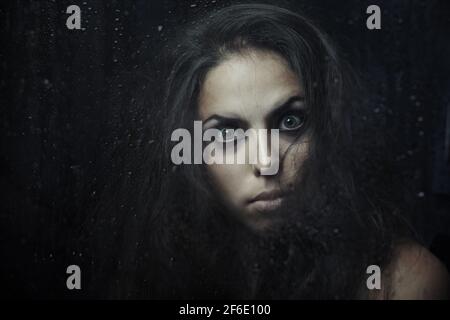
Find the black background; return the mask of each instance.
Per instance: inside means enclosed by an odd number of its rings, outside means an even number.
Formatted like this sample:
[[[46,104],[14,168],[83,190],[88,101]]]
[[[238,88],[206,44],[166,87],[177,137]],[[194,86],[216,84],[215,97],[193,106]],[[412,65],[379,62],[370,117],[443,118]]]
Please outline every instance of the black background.
[[[108,178],[111,168],[110,147],[125,141],[129,134],[126,123],[135,115],[129,107],[132,97],[134,72],[150,61],[170,36],[170,29],[206,9],[224,5],[225,1],[143,1],[56,0],[52,1],[7,1],[1,3],[1,101],[1,191],[0,254],[2,294],[11,297],[49,298],[83,296],[65,289],[65,269],[69,264],[89,264],[86,252],[77,239]],[[445,149],[445,138],[449,131],[450,93],[450,2],[426,0],[367,1],[299,0],[295,1],[280,1],[312,18],[329,34],[360,76],[367,89],[366,102],[361,108],[358,118],[367,128],[366,135],[375,135],[381,131],[385,137],[376,147],[393,159],[399,169],[395,173],[404,184],[406,201],[413,201],[414,224],[426,243],[448,264],[450,227],[450,168],[449,151]],[[382,30],[366,29],[366,8],[373,3],[379,5],[382,13]],[[67,30],[66,25],[66,8],[72,4],[80,5],[82,30]]]

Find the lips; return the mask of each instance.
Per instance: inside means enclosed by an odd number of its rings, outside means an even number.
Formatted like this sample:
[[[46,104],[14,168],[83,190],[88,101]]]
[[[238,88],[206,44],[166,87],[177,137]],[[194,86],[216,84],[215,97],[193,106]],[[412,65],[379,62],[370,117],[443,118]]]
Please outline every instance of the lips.
[[[250,202],[261,201],[265,201],[274,200],[282,197],[282,192],[278,190],[275,190],[271,191],[265,191],[260,193],[256,196],[250,200]]]
[[[283,199],[283,192],[276,190],[266,191],[260,193],[251,199],[248,203],[249,208],[253,211],[264,212],[272,211],[280,207],[282,203]]]

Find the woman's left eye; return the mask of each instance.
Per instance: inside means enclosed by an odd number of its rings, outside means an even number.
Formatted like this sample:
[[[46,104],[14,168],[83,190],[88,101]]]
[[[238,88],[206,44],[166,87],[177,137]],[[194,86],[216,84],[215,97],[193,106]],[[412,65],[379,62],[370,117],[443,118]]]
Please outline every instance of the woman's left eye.
[[[305,119],[304,115],[294,114],[287,114],[281,118],[279,126],[280,130],[285,131],[291,131],[296,130],[303,126]]]

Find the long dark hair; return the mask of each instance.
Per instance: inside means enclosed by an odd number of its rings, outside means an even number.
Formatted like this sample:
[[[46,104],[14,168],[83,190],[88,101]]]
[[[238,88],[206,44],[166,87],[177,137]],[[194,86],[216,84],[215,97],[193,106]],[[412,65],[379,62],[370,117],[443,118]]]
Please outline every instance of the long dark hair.
[[[138,124],[132,132],[133,148],[125,141],[113,155],[118,173],[106,189],[87,229],[86,238],[93,249],[91,279],[93,296],[152,298],[350,298],[364,297],[364,280],[366,267],[372,264],[387,265],[395,240],[404,235],[404,221],[395,206],[376,192],[381,189],[366,176],[367,167],[361,164],[358,137],[351,125],[354,106],[359,102],[354,96],[355,79],[334,48],[327,36],[301,15],[279,7],[265,4],[244,4],[229,6],[205,15],[181,28],[173,43],[167,46],[157,62],[159,73],[146,80],[145,88],[133,102],[133,120]],[[303,174],[296,187],[297,192],[282,209],[286,221],[281,228],[267,234],[255,234],[232,219],[214,192],[202,165],[174,166],[170,160],[171,134],[176,128],[190,128],[197,115],[197,96],[206,73],[230,54],[239,53],[246,50],[263,50],[273,52],[284,58],[303,83],[306,103],[310,110],[309,127],[312,142],[309,157],[302,167]]]

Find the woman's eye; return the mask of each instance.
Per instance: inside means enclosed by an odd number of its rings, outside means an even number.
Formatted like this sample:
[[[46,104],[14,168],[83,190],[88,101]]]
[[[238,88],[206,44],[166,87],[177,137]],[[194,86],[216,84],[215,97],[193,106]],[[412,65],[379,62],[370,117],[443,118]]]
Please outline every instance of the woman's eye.
[[[279,128],[283,131],[291,131],[296,130],[303,126],[305,119],[304,115],[294,114],[287,114],[281,118]]]
[[[235,140],[235,134],[234,129],[230,128],[223,128],[221,129],[220,130],[220,137],[221,142],[229,142]]]

